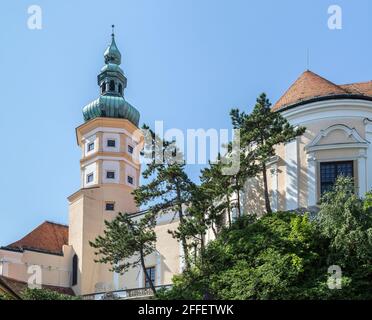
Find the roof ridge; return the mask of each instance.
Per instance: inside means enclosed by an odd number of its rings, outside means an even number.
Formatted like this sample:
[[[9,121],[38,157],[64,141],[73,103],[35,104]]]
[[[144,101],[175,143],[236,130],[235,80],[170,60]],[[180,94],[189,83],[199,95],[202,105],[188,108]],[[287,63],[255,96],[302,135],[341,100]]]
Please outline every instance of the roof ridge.
[[[337,95],[350,94],[347,90],[339,85],[329,80],[310,70],[306,70],[299,76],[278,100],[275,104],[272,109],[273,111],[281,109],[284,107],[301,102],[309,100],[316,97],[327,96],[333,96]]]
[[[304,73],[308,72],[323,80],[332,85],[340,89],[346,93],[349,93],[346,90],[341,87],[341,85],[335,83],[320,75],[316,73],[309,70],[305,71]]]
[[[341,84],[338,86],[349,86],[353,85],[364,84],[371,83],[372,81],[372,80],[368,80],[368,81],[355,82],[351,83]]]
[[[70,227],[66,224],[64,224],[56,222],[49,220],[45,220],[44,223],[47,223],[60,226],[68,228]]]

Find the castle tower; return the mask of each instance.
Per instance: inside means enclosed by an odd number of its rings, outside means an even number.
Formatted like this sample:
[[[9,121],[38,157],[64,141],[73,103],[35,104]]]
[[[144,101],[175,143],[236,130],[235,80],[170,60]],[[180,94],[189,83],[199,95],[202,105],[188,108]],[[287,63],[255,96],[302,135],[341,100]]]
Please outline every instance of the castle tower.
[[[119,212],[135,213],[137,209],[131,192],[136,188],[139,182],[140,169],[136,147],[139,142],[133,137],[133,133],[137,130],[140,116],[138,111],[125,100],[124,93],[127,84],[127,80],[121,67],[121,55],[115,41],[115,36],[113,31],[111,42],[104,54],[105,64],[98,76],[98,84],[100,88],[100,97],[83,108],[84,123],[76,129],[77,141],[82,151],[80,163],[81,173],[81,188],[68,198],[69,202],[69,244],[73,246],[76,255],[74,261],[76,271],[73,280],[73,288],[76,294],[86,294],[101,290],[103,284],[109,285],[113,283],[114,274],[109,271],[109,266],[95,263],[94,249],[88,243],[104,232],[104,221],[114,219]]]

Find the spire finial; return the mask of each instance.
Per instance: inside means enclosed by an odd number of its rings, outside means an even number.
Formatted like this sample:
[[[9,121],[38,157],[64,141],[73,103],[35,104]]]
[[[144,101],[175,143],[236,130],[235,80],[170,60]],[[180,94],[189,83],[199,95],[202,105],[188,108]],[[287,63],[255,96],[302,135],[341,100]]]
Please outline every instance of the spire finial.
[[[112,28],[112,37],[114,37],[114,31],[115,25],[113,23]]]
[[[311,70],[310,69],[310,50],[311,49],[307,48],[307,71]]]

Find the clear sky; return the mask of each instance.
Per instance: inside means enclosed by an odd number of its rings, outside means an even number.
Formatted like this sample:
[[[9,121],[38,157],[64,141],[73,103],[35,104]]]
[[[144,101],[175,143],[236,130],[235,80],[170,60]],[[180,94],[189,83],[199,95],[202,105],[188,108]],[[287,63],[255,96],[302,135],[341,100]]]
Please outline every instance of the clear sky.
[[[67,223],[68,210],[66,197],[78,190],[80,183],[79,167],[80,151],[76,143],[75,128],[83,122],[81,110],[83,106],[98,96],[96,77],[103,64],[103,53],[110,39],[111,24],[116,24],[116,38],[123,57],[123,68],[129,81],[125,98],[141,112],[141,121],[153,125],[155,120],[164,120],[166,128],[194,129],[201,128],[230,128],[228,113],[233,106],[250,111],[258,94],[265,90],[274,103],[307,67],[307,49],[310,48],[310,69],[336,83],[366,81],[372,79],[372,0],[304,0],[300,1],[288,0],[120,0],[115,1],[39,0],[2,0],[0,10],[1,110],[0,134],[1,138],[0,235],[0,246],[16,240],[45,220]],[[333,4],[339,5],[343,11],[342,30],[329,30],[327,8]],[[31,30],[27,28],[28,6],[36,4],[42,8],[42,30]],[[198,177],[198,168],[188,168],[193,179]]]

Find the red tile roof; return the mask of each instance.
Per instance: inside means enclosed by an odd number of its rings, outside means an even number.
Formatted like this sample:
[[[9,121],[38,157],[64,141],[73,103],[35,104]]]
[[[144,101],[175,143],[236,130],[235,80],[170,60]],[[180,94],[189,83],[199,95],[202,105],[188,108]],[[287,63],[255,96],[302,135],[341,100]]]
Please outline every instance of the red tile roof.
[[[340,85],[340,87],[349,92],[355,94],[360,94],[372,96],[372,81],[370,81],[366,82],[356,83],[352,84]]]
[[[275,111],[303,102],[309,101],[321,97],[344,96],[350,96],[352,95],[372,97],[372,81],[368,82],[343,85],[337,85],[311,71],[305,71],[276,103],[271,110]]]
[[[13,243],[5,247],[5,249],[18,250],[22,251],[26,249],[55,254],[62,254],[62,246],[68,244],[68,226],[47,221],[46,221],[32,231],[20,240]]]

